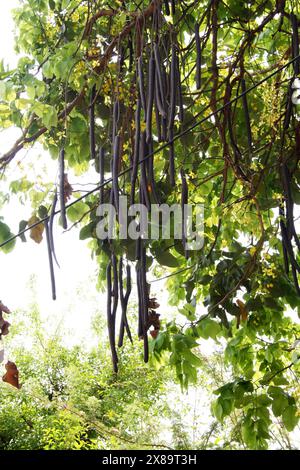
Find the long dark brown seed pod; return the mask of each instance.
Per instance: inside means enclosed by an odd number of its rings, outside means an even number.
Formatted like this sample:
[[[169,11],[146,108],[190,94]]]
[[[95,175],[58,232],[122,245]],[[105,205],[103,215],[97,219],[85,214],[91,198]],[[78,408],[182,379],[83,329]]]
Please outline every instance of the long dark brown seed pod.
[[[281,232],[282,242],[282,246],[284,259],[284,263],[285,271],[288,276],[289,273],[289,259],[287,249],[284,242],[284,234],[286,230],[285,224],[284,222],[285,216],[283,204],[279,207],[280,223]]]
[[[197,90],[200,90],[201,88],[202,77],[201,75],[202,55],[201,44],[199,30],[199,25],[197,22],[195,25],[195,34],[196,54],[196,84]]]
[[[183,103],[182,86],[181,81],[180,66],[179,62],[178,55],[175,56],[176,60],[176,76],[177,90],[177,94],[179,110],[179,118],[180,122],[183,122],[184,120],[184,108]]]
[[[297,16],[293,13],[292,12],[290,16],[292,28],[292,40],[293,58],[296,58],[299,54],[299,40],[298,21]],[[294,72],[297,76],[300,72],[300,64],[299,59],[294,62]]]
[[[159,143],[163,142],[162,141],[161,123],[161,118],[157,104],[157,100],[156,98],[157,94],[155,92],[155,98],[154,102],[155,110],[156,126],[157,138]]]
[[[156,42],[154,45],[155,71],[156,75],[156,96],[158,107],[160,112],[163,117],[166,117],[166,111],[165,94],[164,90],[163,77],[161,67],[161,60],[159,52],[158,44]]]
[[[145,205],[147,206],[148,210],[150,210],[151,206],[151,205],[148,192],[148,185],[146,169],[146,163],[145,159],[146,155],[146,131],[143,131],[141,135],[140,144],[140,152],[139,152],[141,172],[141,188]]]
[[[182,237],[183,247],[185,251],[186,257],[187,259],[188,257],[188,253],[186,243],[187,245],[187,229],[186,212],[185,208],[188,203],[188,186],[187,184],[185,172],[183,168],[182,168],[180,172],[181,176],[181,181],[182,185],[181,190],[181,199],[182,221]]]
[[[164,0],[165,12],[167,16],[171,16],[170,15],[169,1],[168,0]]]
[[[140,270],[141,270],[139,266],[138,265],[136,269],[137,283],[138,303],[138,337],[139,339],[143,339],[143,306],[142,297],[141,279]],[[139,252],[139,257],[140,255],[140,250]]]
[[[146,278],[147,267],[146,264],[146,251],[143,240],[141,240],[141,257],[140,261],[141,265],[141,283],[142,299],[143,329],[144,351],[144,362],[147,363],[149,359],[148,336],[147,332],[148,316],[148,309],[149,301],[148,288]]]
[[[119,280],[120,300],[122,312],[119,337],[118,348],[123,346],[124,335],[125,329],[128,337],[132,344],[133,341],[127,318],[127,308],[130,295],[132,287],[131,278],[131,270],[129,264],[127,264],[126,269],[126,292],[124,296],[123,287],[123,261],[122,256],[119,261]]]
[[[142,108],[143,108],[145,117],[146,118],[147,109],[145,93],[144,81],[143,64],[143,60],[141,55],[138,59],[137,64],[138,79],[139,87],[139,91]]]
[[[173,138],[174,140],[173,131],[174,130],[170,130],[169,133],[169,173],[170,183],[173,188],[175,185],[175,158],[174,147],[174,143]]]
[[[99,151],[99,165],[100,181],[99,181],[101,186],[100,189],[100,204],[102,205],[104,202],[104,186],[102,186],[105,180],[104,178],[105,174],[104,169],[105,152],[103,147],[101,147]]]
[[[56,288],[54,271],[53,262],[52,252],[51,248],[51,244],[48,219],[47,221],[46,219],[44,223],[45,229],[47,246],[49,265],[51,282],[52,294],[52,299],[56,301]]]
[[[140,130],[141,108],[141,102],[140,98],[138,98],[137,103],[137,105],[135,113],[135,138],[134,149],[132,169],[131,176],[131,189],[130,204],[134,206],[135,200],[135,191],[136,183],[138,172],[139,159],[140,141]]]
[[[65,201],[65,151],[63,148],[60,150],[59,157],[59,173],[60,199],[60,203],[61,215],[62,225],[65,231],[68,227],[66,214]]]
[[[150,188],[151,194],[155,203],[159,205],[160,204],[156,189],[156,186],[154,172],[154,165],[153,146],[153,142],[151,139],[151,141],[148,145],[148,149],[147,156],[148,156],[147,160],[148,166],[147,164],[148,170],[148,181],[150,185]],[[149,187],[148,190],[149,192]]]
[[[90,148],[90,156],[91,160],[96,158],[95,133],[95,103],[94,103],[96,95],[96,86],[95,84],[92,88],[90,99],[89,114],[89,128]]]
[[[171,0],[172,14],[173,15],[175,15],[176,14],[175,1],[176,0]]]
[[[115,373],[119,372],[118,371],[118,359],[116,350],[115,346],[114,331],[113,317],[112,308],[112,299],[113,295],[112,286],[112,264],[110,261],[107,266],[106,274],[107,280],[107,323],[109,339],[112,358],[113,368]]]
[[[118,125],[120,117],[120,105],[119,100],[116,99],[114,103],[113,110],[113,131],[112,138],[113,144],[118,130]]]
[[[176,49],[174,44],[172,47],[172,55],[170,71],[170,103],[169,118],[168,125],[169,141],[171,140],[170,135],[170,133],[173,133],[174,123],[176,111],[176,99],[177,89],[176,76],[177,78],[176,69]]]
[[[57,195],[57,191],[55,188],[54,197],[52,203],[49,219],[49,236],[51,251],[53,255],[55,261],[58,267],[60,267],[58,262],[57,259],[55,249],[53,231],[53,226],[56,208],[57,203],[58,199]]]
[[[294,239],[299,250],[300,250],[300,241],[296,232],[294,221],[294,203],[291,188],[292,183],[291,176],[290,172],[286,163],[284,163],[281,168],[283,185],[284,192],[286,205],[287,233],[289,240]]]
[[[112,170],[113,188],[114,198],[114,202],[117,213],[119,212],[119,187],[118,176],[119,172],[120,154],[120,136],[116,134],[114,145],[114,149]]]
[[[248,144],[249,154],[249,158],[253,157],[252,156],[252,135],[250,118],[248,104],[246,92],[246,83],[244,79],[241,79],[241,90],[243,94],[242,99],[244,111],[245,119],[247,134]]]
[[[153,55],[152,54],[149,60],[148,73],[148,101],[146,117],[146,142],[149,143],[152,137],[152,114],[154,98],[155,86],[155,61],[153,57]]]

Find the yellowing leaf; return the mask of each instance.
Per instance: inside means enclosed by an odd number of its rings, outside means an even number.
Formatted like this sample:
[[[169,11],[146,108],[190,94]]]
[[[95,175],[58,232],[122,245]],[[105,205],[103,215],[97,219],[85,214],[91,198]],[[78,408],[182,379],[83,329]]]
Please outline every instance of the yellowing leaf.
[[[41,223],[31,228],[30,233],[30,238],[39,244],[42,240],[43,239],[44,225],[45,224]],[[31,217],[28,222],[28,226],[30,226],[38,222],[40,219],[34,215],[34,216]]]

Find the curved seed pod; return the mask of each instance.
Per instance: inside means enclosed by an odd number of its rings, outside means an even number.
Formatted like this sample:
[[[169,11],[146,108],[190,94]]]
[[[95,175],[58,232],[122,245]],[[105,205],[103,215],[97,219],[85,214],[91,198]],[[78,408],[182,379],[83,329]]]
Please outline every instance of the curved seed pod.
[[[165,12],[167,16],[170,16],[170,11],[169,4],[168,0],[164,0]]]
[[[149,211],[150,211],[151,206],[149,198],[148,189],[148,184],[146,170],[146,133],[144,130],[141,135],[140,144],[140,150],[139,154],[140,160],[141,174],[141,178],[140,187],[142,192],[143,198],[143,200]]]
[[[159,52],[158,44],[156,42],[154,45],[155,72],[156,70],[156,87],[155,91],[157,96],[156,96],[158,104],[158,107],[162,116],[166,118],[166,113],[165,108],[166,110],[165,95],[164,90],[163,77],[161,69],[161,60]]]
[[[118,347],[122,347],[123,345],[124,336],[125,328],[128,337],[132,344],[133,341],[127,318],[127,310],[128,302],[130,295],[132,287],[131,278],[131,270],[129,264],[127,264],[126,269],[126,291],[125,296],[123,290],[123,261],[122,256],[119,261],[119,282],[120,298],[122,313],[119,336]]]
[[[199,25],[197,22],[195,25],[195,33],[196,53],[196,84],[197,90],[200,90],[201,88],[202,77],[201,76],[202,54],[200,37],[199,30]]]
[[[103,147],[101,147],[99,151],[99,165],[100,181],[100,185],[103,185],[104,181],[104,166],[105,152]],[[104,202],[104,186],[100,187],[100,204],[102,205]]]
[[[62,148],[59,154],[59,171],[60,193],[60,203],[61,215],[62,225],[65,231],[68,228],[65,205],[65,152],[63,148]]]
[[[138,78],[139,88],[140,98],[142,107],[144,111],[145,117],[146,117],[147,110],[145,93],[144,80],[143,67],[143,63],[142,56],[141,56],[138,58],[137,65]]]
[[[52,299],[56,301],[56,292],[55,277],[54,273],[53,260],[51,246],[51,241],[49,227],[48,220],[45,220],[44,224],[45,228],[48,255],[50,272],[51,283],[52,291]]]
[[[177,90],[176,75],[177,77],[176,70],[176,49],[174,44],[172,47],[172,55],[170,71],[170,102],[169,119],[168,124],[169,140],[171,140],[170,135],[170,133],[173,133],[174,123],[176,111],[176,100]]]
[[[152,54],[149,60],[148,75],[148,103],[146,117],[146,139],[147,143],[149,143],[152,137],[152,112],[154,99],[155,85],[155,62],[153,57]]]
[[[89,128],[90,148],[90,158],[95,160],[96,156],[95,143],[95,107],[94,103],[96,95],[96,86],[94,85],[92,89],[90,98],[89,115]]]
[[[135,202],[135,189],[138,171],[139,158],[140,140],[140,129],[141,107],[141,101],[139,98],[137,101],[137,105],[135,115],[135,138],[134,151],[132,168],[131,177],[131,190],[130,203],[132,206]]]
[[[175,185],[175,160],[174,147],[174,143],[173,138],[174,140],[173,131],[174,130],[169,131],[169,173],[170,183],[173,188]]]
[[[118,176],[119,172],[120,154],[120,137],[118,134],[115,138],[114,146],[114,150],[112,170],[113,188],[114,198],[114,202],[117,213],[119,212],[119,189]]]
[[[109,338],[111,352],[114,372],[117,373],[118,371],[118,359],[115,346],[114,333],[114,326],[112,310],[112,293],[113,295],[112,286],[112,263],[109,261],[106,272],[107,280],[107,322]]]
[[[182,168],[180,172],[182,185],[181,192],[181,200],[182,220],[182,235],[183,247],[185,251],[186,255],[186,257],[188,257],[188,253],[186,249],[186,245],[187,241],[186,237],[187,235],[187,226],[185,212],[186,214],[185,207],[188,203],[188,186],[187,184],[185,172],[183,168]]]
[[[297,16],[293,13],[291,13],[290,17],[292,28],[292,42],[293,58],[296,58],[299,54],[299,40],[298,21]],[[297,76],[300,72],[300,64],[299,59],[294,62],[294,72]]]
[[[242,79],[241,82],[241,88],[243,96],[242,97],[244,111],[247,134],[248,143],[249,155],[250,159],[252,156],[252,135],[250,118],[248,104],[246,92],[246,83],[244,79]]]
[[[49,218],[49,236],[51,251],[53,255],[55,261],[58,267],[60,267],[56,256],[54,243],[53,230],[53,226],[56,209],[57,201],[58,201],[57,190],[55,189],[54,197],[52,203],[52,205]]]

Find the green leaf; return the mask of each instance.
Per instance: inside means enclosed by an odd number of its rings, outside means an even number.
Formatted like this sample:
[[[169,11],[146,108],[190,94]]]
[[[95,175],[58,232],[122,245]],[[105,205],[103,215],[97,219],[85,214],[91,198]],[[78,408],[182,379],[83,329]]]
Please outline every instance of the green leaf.
[[[180,265],[178,259],[173,256],[169,251],[164,251],[156,253],[156,259],[159,264],[163,266],[171,267],[172,268],[181,266]]]
[[[287,431],[292,432],[295,427],[298,423],[299,419],[299,416],[297,416],[297,407],[294,405],[292,405],[287,407],[284,411],[282,415],[282,419]]]
[[[0,244],[7,242],[7,240],[11,238],[13,235],[10,229],[6,224],[1,221],[0,222]],[[1,247],[1,250],[6,254],[10,252],[14,249],[16,242],[16,240],[10,241],[12,242],[7,243]]]

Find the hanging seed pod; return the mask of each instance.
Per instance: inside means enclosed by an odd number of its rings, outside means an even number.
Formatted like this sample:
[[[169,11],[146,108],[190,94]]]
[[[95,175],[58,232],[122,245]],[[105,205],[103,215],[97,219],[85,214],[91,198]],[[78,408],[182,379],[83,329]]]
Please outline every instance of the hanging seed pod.
[[[89,115],[89,129],[90,149],[90,158],[95,160],[96,156],[95,143],[95,104],[96,90],[96,86],[94,85],[92,89],[90,98]]]
[[[170,15],[169,1],[168,0],[164,0],[165,12],[167,16],[171,16]]]
[[[175,15],[176,14],[175,1],[176,0],[171,0],[172,14],[173,15]]]
[[[298,21],[297,16],[293,13],[291,13],[290,17],[292,28],[292,42],[293,58],[296,58],[299,54],[299,40]],[[299,59],[294,62],[294,71],[295,75],[299,75],[300,71],[300,63]]]
[[[200,37],[199,30],[199,25],[197,22],[195,25],[195,34],[196,54],[196,86],[197,90],[200,90],[201,88],[202,77],[201,76],[202,54]]]
[[[119,100],[115,100],[113,108],[113,131],[112,140],[114,143],[118,130],[118,125],[120,117],[120,107]]]
[[[126,269],[126,292],[124,296],[123,287],[123,261],[122,256],[119,261],[119,281],[120,299],[122,312],[119,337],[118,347],[122,347],[123,345],[125,328],[129,340],[133,343],[132,337],[127,318],[127,308],[130,295],[132,287],[131,280],[131,270],[129,264],[127,264]]]
[[[55,188],[54,197],[52,203],[52,205],[49,218],[49,238],[51,250],[52,253],[55,261],[58,267],[59,267],[59,264],[57,260],[55,249],[53,231],[53,226],[56,209],[56,207],[58,199],[57,195],[57,191]]]
[[[182,222],[182,237],[183,247],[185,251],[186,257],[187,258],[188,258],[188,254],[186,245],[187,243],[187,229],[186,212],[185,208],[188,203],[188,186],[187,184],[185,172],[183,168],[182,168],[180,172],[181,178],[182,187],[181,188],[181,200]]]
[[[284,163],[281,168],[282,177],[284,193],[286,206],[287,231],[287,235],[290,241],[293,237],[296,244],[300,251],[300,242],[295,228],[294,221],[294,202],[291,189],[292,183],[291,176],[290,172],[286,163]]]
[[[177,85],[176,80],[177,76],[176,71],[176,49],[174,44],[172,47],[172,55],[170,71],[170,102],[169,119],[168,124],[169,142],[171,139],[170,135],[175,133],[174,132],[174,123],[176,111],[176,105]]]
[[[116,350],[115,345],[115,336],[114,331],[115,327],[114,322],[112,308],[112,300],[113,296],[112,283],[112,262],[109,262],[106,273],[107,279],[107,322],[109,339],[112,358],[114,372],[117,373],[118,371],[118,359]]]
[[[128,40],[129,59],[129,72],[131,72],[133,67],[134,56],[134,52],[132,38],[132,33],[130,32]]]
[[[147,109],[146,102],[145,91],[144,82],[143,63],[142,57],[141,55],[138,59],[137,64],[137,71],[139,87],[140,98],[142,107],[144,111],[145,119],[146,117]]]
[[[146,169],[146,161],[145,159],[147,155],[146,154],[146,131],[143,131],[141,135],[140,144],[140,150],[139,154],[140,158],[141,178],[141,182],[140,185],[143,197],[143,202],[147,207],[147,208],[150,212],[151,206],[151,205],[148,192],[148,185]]]
[[[143,329],[144,351],[144,362],[147,363],[149,359],[148,337],[147,333],[148,317],[148,308],[149,300],[148,287],[146,279],[147,266],[146,265],[146,251],[143,240],[141,240],[141,258],[140,256],[141,269],[140,273],[141,275],[141,279],[140,283],[141,283],[142,302]]]
[[[60,201],[61,217],[63,229],[66,230],[68,227],[66,214],[65,201],[65,152],[63,148],[62,148],[59,154],[59,171],[60,193]]]
[[[177,93],[177,101],[179,108],[179,118],[180,122],[183,122],[184,120],[184,108],[183,103],[182,88],[181,81],[180,66],[178,57],[177,55],[175,56],[176,60],[176,73]]]
[[[148,192],[150,191],[151,194],[155,203],[155,204],[159,205],[160,204],[156,189],[156,186],[154,172],[154,164],[153,145],[153,141],[151,140],[150,144],[148,144],[147,160],[148,166],[147,164],[148,172],[148,183],[149,181],[148,188]]]
[[[154,98],[155,86],[155,62],[153,56],[152,54],[149,60],[148,75],[148,103],[146,117],[146,142],[149,143],[152,137],[152,114]]]
[[[155,94],[155,98],[154,102],[155,110],[156,126],[157,136],[158,142],[161,143],[162,141],[161,124],[161,118],[157,104],[157,102],[156,98],[157,94]]]
[[[285,216],[283,204],[279,207],[280,223],[282,242],[282,246],[284,258],[284,263],[285,271],[288,276],[289,273],[289,262],[288,253],[286,247],[284,243],[284,234],[286,230],[286,228],[284,222]]]
[[[105,152],[103,147],[101,147],[99,151],[99,164],[100,182],[100,204],[102,205],[104,202],[104,187],[103,185],[105,180],[104,177],[105,173],[104,172],[104,168]]]
[[[170,183],[172,187],[174,187],[176,183],[175,182],[175,160],[174,143],[173,138],[174,140],[173,131],[172,129],[170,132],[169,130],[169,173]]]
[[[135,113],[135,138],[134,149],[132,169],[131,176],[131,189],[130,204],[134,206],[135,200],[135,191],[136,183],[138,172],[139,159],[140,139],[141,139],[140,135],[141,131],[140,130],[141,108],[141,101],[138,97],[137,104],[137,105]]]
[[[119,187],[118,176],[119,172],[120,156],[120,137],[118,134],[115,138],[114,147],[113,162],[112,167],[113,191],[114,199],[114,203],[117,213],[119,213]]]
[[[163,81],[163,77],[161,67],[161,60],[159,52],[158,44],[156,42],[154,45],[155,73],[156,73],[155,84],[155,88],[157,104],[161,115],[166,118],[166,111],[165,94]]]
[[[56,301],[56,291],[55,276],[54,272],[53,259],[51,245],[51,240],[48,220],[45,220],[44,224],[45,228],[47,247],[49,264],[50,274],[52,293],[52,299]]]
[[[251,125],[249,111],[247,98],[246,91],[247,91],[246,87],[246,83],[244,79],[242,79],[241,82],[241,88],[243,96],[242,97],[244,112],[246,126],[248,143],[249,154],[249,158],[252,158],[252,141],[253,143],[252,136]]]

